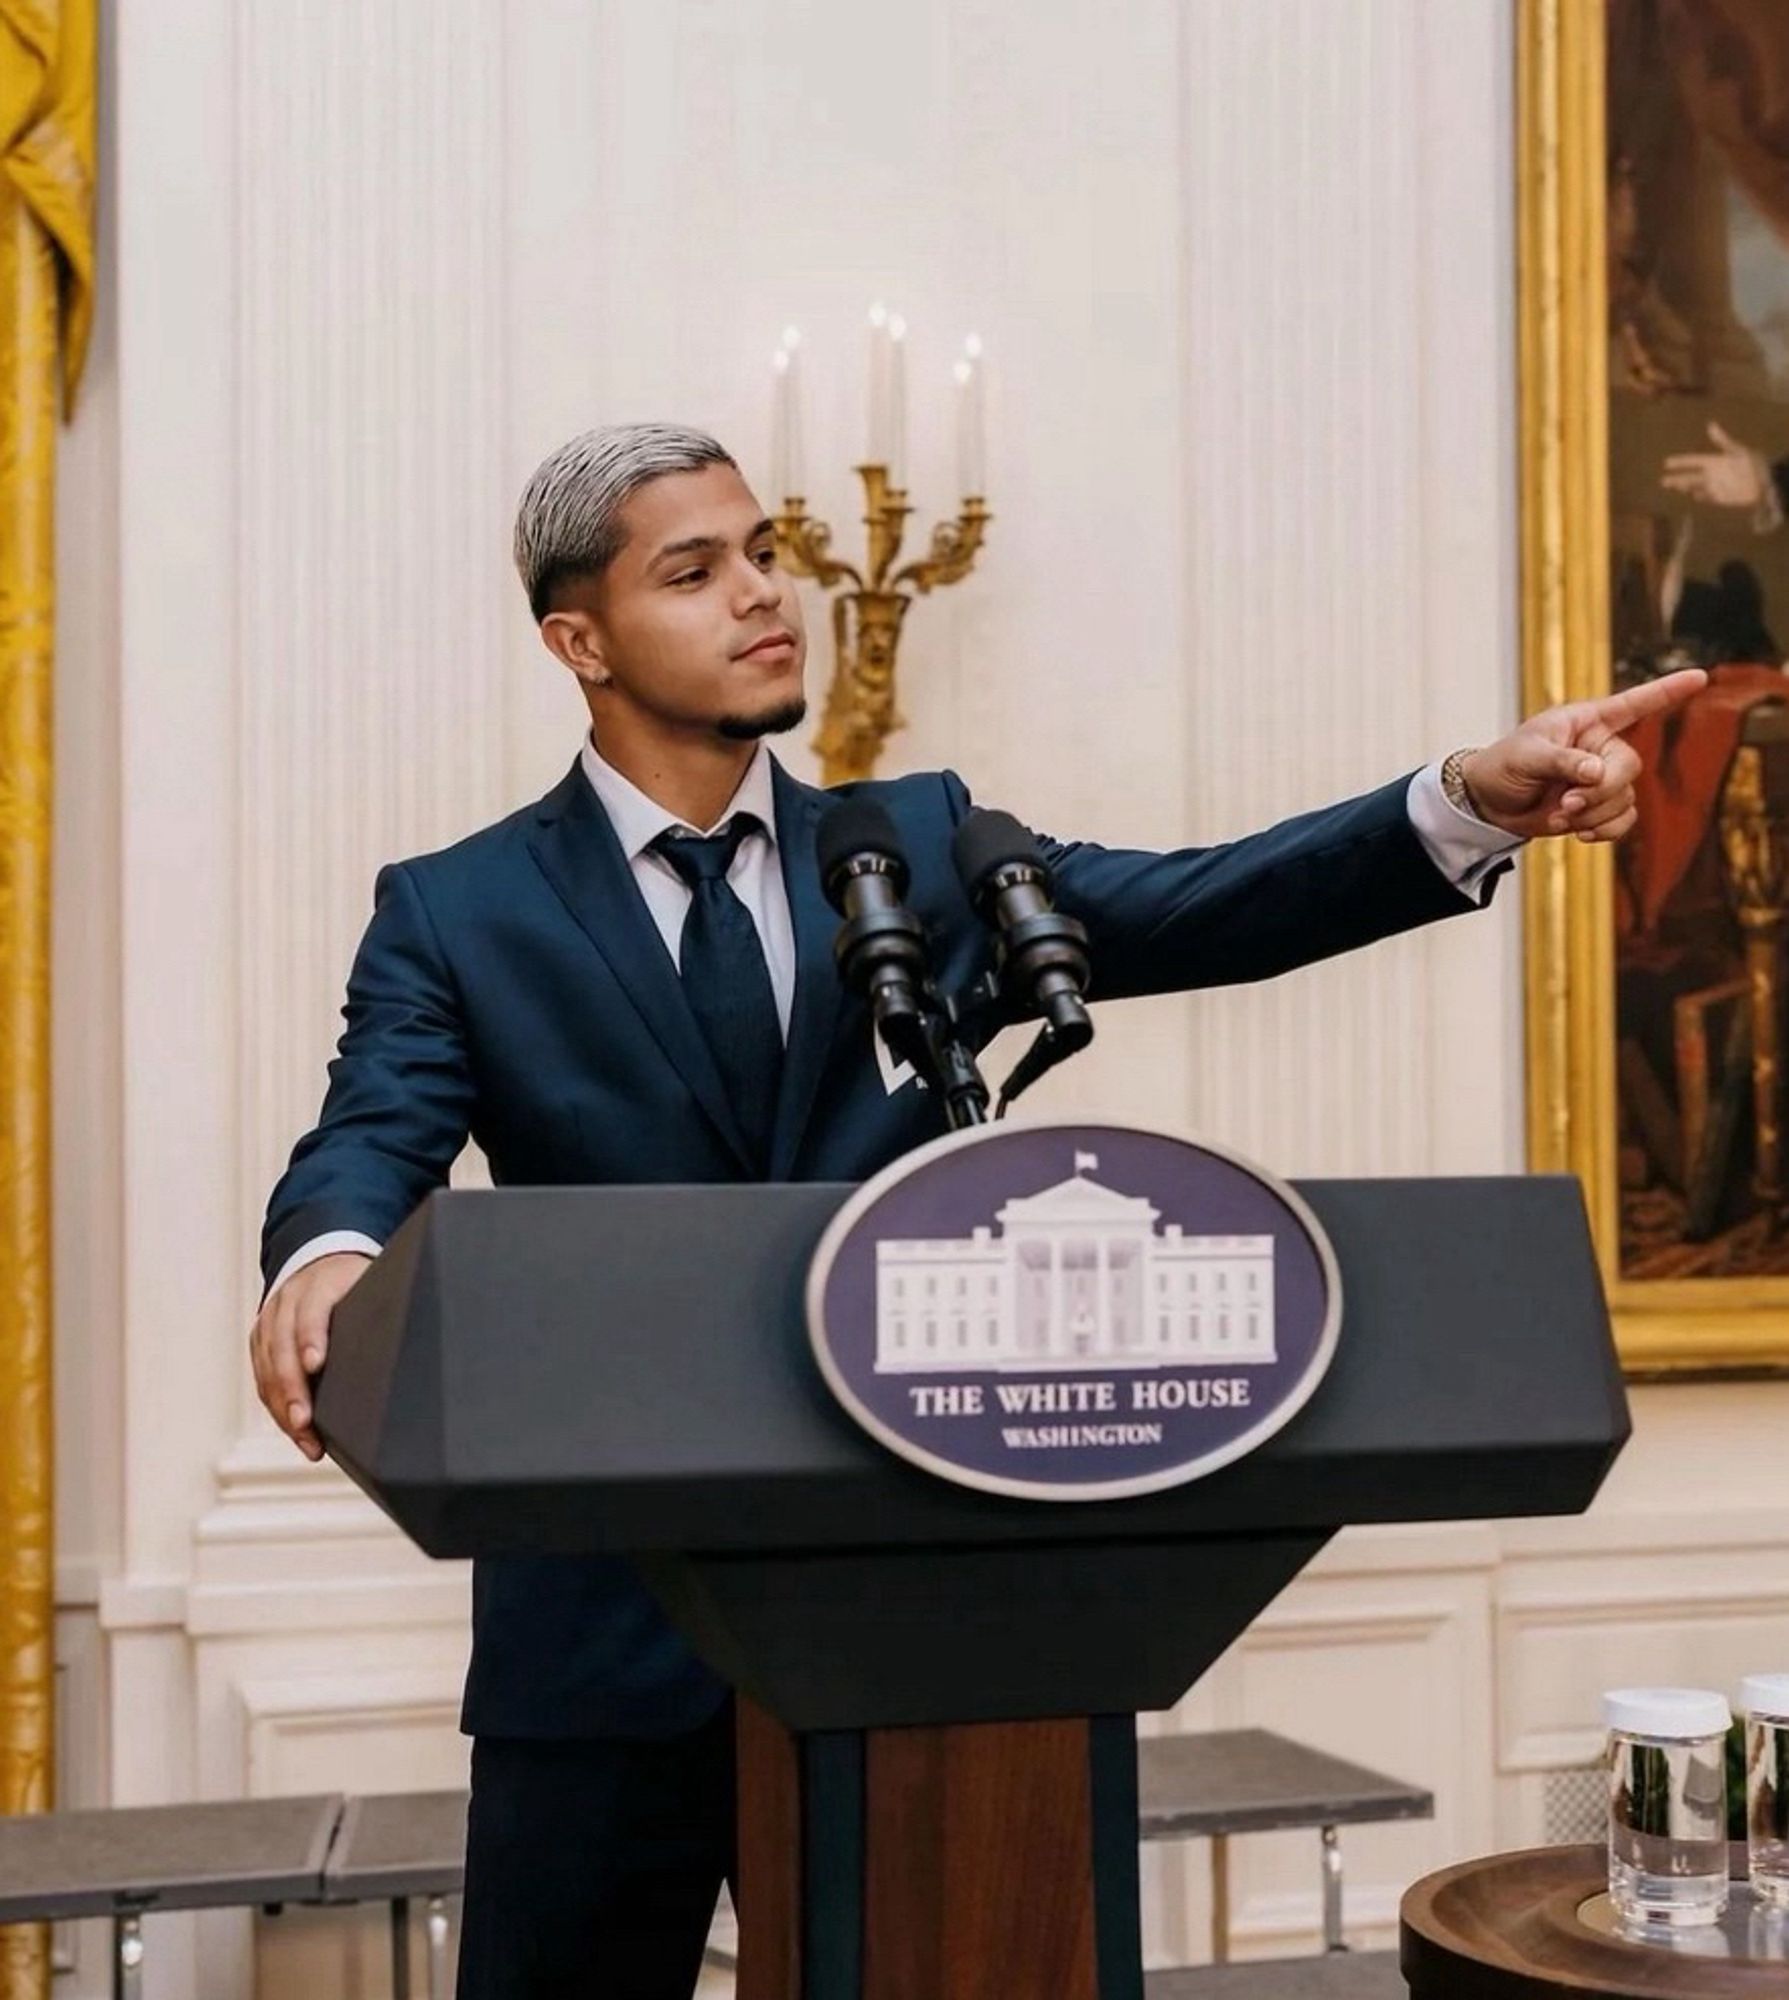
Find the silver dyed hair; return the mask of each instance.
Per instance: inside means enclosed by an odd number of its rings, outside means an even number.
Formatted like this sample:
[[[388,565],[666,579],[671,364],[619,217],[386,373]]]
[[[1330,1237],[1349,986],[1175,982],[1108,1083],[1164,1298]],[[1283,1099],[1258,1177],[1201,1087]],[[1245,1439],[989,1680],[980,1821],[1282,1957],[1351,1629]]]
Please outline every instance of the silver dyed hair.
[[[714,464],[736,465],[733,458],[713,437],[691,428],[658,422],[605,426],[575,437],[550,454],[532,473],[519,502],[514,532],[513,559],[537,622],[552,609],[555,590],[565,580],[600,576],[626,542],[620,519],[626,500],[642,485],[666,474],[695,471]]]

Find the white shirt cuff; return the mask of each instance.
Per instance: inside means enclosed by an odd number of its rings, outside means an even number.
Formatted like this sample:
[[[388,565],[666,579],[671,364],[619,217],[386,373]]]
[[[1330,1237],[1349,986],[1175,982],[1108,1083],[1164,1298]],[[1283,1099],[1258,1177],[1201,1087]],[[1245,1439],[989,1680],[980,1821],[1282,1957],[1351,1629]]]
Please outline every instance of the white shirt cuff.
[[[1457,889],[1482,903],[1481,890],[1498,863],[1526,843],[1521,836],[1511,834],[1455,807],[1441,786],[1439,761],[1424,767],[1411,778],[1407,793],[1407,811],[1414,831],[1437,868]]]
[[[307,1241],[287,1259],[268,1288],[268,1297],[277,1292],[296,1272],[325,1256],[345,1252],[359,1252],[376,1258],[383,1248],[379,1242],[359,1232],[340,1230],[323,1233]]]

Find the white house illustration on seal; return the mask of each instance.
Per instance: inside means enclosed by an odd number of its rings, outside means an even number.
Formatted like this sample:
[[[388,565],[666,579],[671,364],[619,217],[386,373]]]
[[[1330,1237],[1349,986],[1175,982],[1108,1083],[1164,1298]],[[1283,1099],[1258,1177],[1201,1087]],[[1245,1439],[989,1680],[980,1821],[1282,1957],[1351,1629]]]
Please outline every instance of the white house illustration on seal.
[[[1159,1229],[1160,1211],[1145,1198],[1126,1196],[1091,1179],[1098,1157],[1077,1152],[1073,1177],[1029,1197],[1011,1200],[997,1211],[997,1230],[981,1225],[966,1240],[883,1239],[877,1246],[877,1373],[918,1373],[1270,1363],[1275,1359],[1274,1246],[1272,1235],[1185,1235],[1178,1224]]]

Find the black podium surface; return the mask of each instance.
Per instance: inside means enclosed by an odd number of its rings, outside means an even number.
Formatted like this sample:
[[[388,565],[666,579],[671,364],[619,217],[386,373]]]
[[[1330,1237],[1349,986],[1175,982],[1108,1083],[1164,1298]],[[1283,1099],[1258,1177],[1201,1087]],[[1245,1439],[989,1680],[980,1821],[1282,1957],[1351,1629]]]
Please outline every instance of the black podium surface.
[[[807,1345],[802,1292],[812,1246],[851,1190],[835,1184],[439,1192],[410,1219],[340,1308],[316,1410],[330,1453],[429,1554],[626,1550],[710,1661],[798,1729],[1167,1706],[1344,1523],[1574,1512],[1586,1506],[1629,1430],[1577,1182],[1530,1177],[1491,1180],[1348,1180],[1298,1184],[1337,1247],[1345,1303],[1341,1342],[1329,1374],[1296,1420],[1249,1457],[1182,1488],[1138,1498],[1054,1505],[960,1489],[902,1462],[859,1431],[829,1397]]]

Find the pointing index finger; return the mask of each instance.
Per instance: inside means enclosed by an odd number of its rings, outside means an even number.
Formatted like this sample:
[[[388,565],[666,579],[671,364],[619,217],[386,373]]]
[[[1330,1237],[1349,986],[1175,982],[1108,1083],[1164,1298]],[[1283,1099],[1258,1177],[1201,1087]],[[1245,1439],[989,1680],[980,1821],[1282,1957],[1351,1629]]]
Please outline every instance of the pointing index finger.
[[[1619,733],[1645,717],[1665,713],[1687,701],[1708,684],[1708,674],[1701,668],[1688,668],[1596,700],[1590,704],[1592,720],[1610,731]]]

